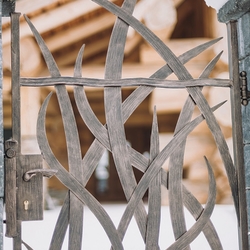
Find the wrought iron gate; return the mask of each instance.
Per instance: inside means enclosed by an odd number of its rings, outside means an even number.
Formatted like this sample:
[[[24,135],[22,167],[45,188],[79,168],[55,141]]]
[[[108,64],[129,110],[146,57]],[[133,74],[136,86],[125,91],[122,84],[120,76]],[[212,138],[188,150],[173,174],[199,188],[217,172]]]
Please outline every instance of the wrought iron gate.
[[[242,135],[241,127],[236,124],[234,128],[235,162],[231,158],[228,147],[213,112],[220,107],[223,103],[210,107],[201,91],[203,87],[210,86],[231,88],[233,119],[240,120],[240,83],[237,64],[235,59],[237,55],[233,54],[231,59],[232,79],[212,79],[208,77],[221,55],[216,56],[207,66],[198,79],[193,79],[184,64],[217,42],[219,38],[201,45],[178,57],[155,35],[132,15],[136,0],[125,0],[121,8],[106,0],[96,0],[94,1],[118,17],[113,30],[107,54],[105,69],[105,79],[85,78],[82,74],[82,59],[84,52],[84,45],[76,58],[74,75],[70,77],[61,76],[59,69],[46,45],[34,26],[25,15],[25,18],[32,31],[46,62],[50,76],[42,78],[20,78],[19,33],[19,14],[15,13],[11,14],[12,28],[12,81],[13,137],[5,143],[6,191],[5,195],[6,209],[6,235],[14,239],[14,250],[21,249],[22,243],[28,249],[32,249],[28,244],[22,241],[21,222],[29,220],[41,220],[43,212],[42,195],[42,176],[50,176],[54,174],[69,190],[59,216],[51,242],[50,249],[61,249],[67,228],[69,227],[69,249],[82,249],[83,211],[86,205],[97,218],[105,231],[113,249],[124,249],[122,242],[132,217],[134,216],[147,250],[159,249],[159,231],[161,220],[161,184],[168,188],[169,195],[169,204],[172,224],[175,240],[167,249],[190,249],[190,244],[202,231],[213,250],[223,249],[215,228],[210,218],[215,205],[216,183],[212,168],[206,156],[204,160],[210,178],[208,199],[204,208],[182,183],[184,157],[186,140],[190,132],[204,120],[212,133],[226,170],[231,189],[238,220],[241,249],[248,249],[244,193],[244,168],[241,145]],[[140,104],[155,88],[173,88],[186,89],[188,96],[179,117],[172,140],[160,152],[156,107],[154,111],[149,159],[127,144],[124,124]],[[45,86],[54,86],[60,107],[66,138],[69,167],[69,172],[62,166],[53,153],[47,140],[45,124],[47,107],[52,94],[48,95],[41,107],[37,123],[37,137],[42,155],[22,155],[20,141],[20,90],[22,86],[40,87]],[[127,205],[117,229],[110,217],[99,202],[91,195],[85,187],[89,179],[94,172],[104,150],[109,150],[112,154],[115,164],[127,201]],[[123,59],[123,51],[129,26],[135,29],[159,54],[167,63],[148,78],[121,78]],[[82,157],[78,131],[71,103],[65,85],[73,86],[76,103],[81,117],[95,138],[87,153]],[[106,125],[101,124],[90,107],[83,86],[104,87]],[[234,23],[229,23],[228,28],[231,33],[231,49],[235,54],[237,50],[235,38],[237,36]],[[184,213],[185,206],[196,221],[191,228],[187,229]],[[135,86],[133,93],[123,102],[121,98],[122,87]],[[132,166],[144,173],[140,181],[136,183]],[[146,211],[142,198],[148,190],[148,211]],[[170,161],[168,172],[162,169],[162,165],[169,157]],[[192,120],[193,110],[197,106],[201,114]],[[42,156],[51,169],[42,169]],[[175,74],[179,80],[167,80],[169,74]]]

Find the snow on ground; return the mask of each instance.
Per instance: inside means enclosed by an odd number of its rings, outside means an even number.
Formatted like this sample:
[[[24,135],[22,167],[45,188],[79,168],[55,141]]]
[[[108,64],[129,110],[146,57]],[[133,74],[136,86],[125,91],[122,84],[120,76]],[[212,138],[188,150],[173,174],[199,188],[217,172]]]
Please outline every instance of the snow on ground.
[[[206,4],[209,6],[213,7],[218,12],[221,7],[227,2],[229,1],[227,0],[205,0]]]
[[[52,210],[48,210],[44,212],[44,220],[36,222],[23,222],[23,240],[31,246],[35,250],[44,250],[49,249],[49,244],[60,209],[59,207]],[[224,250],[235,250],[239,249],[238,244],[237,222],[234,207],[231,205],[216,205],[211,219],[220,237]],[[85,209],[84,224],[83,245],[82,249],[91,250],[101,250],[110,249],[110,243],[104,231],[96,219],[88,208]],[[173,241],[173,235],[170,224],[169,210],[169,206],[162,206],[162,221],[160,239],[159,246],[160,244],[160,249],[166,249]],[[123,241],[125,250],[145,250],[144,245],[138,229],[134,220],[131,223]],[[104,207],[113,220],[115,225],[118,225],[120,219],[125,208],[125,204],[106,204]],[[200,235],[191,245],[191,249],[196,250],[206,250],[210,249],[203,234]],[[12,240],[8,238],[4,238],[4,250],[12,250]],[[186,211],[187,226],[189,227],[193,225],[194,221],[190,214]],[[68,249],[67,242],[67,236],[62,249]],[[23,249],[27,249],[24,246]]]

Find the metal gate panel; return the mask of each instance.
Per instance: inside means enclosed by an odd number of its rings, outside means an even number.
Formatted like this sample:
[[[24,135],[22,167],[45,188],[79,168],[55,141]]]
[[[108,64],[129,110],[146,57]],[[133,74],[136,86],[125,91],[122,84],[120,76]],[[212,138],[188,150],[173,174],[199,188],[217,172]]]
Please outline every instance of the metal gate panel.
[[[210,218],[215,205],[216,191],[216,183],[212,167],[208,159],[204,156],[204,165],[206,165],[209,177],[209,196],[204,208],[182,183],[183,165],[187,137],[201,122],[205,121],[213,136],[226,170],[239,223],[242,249],[248,249],[247,237],[243,234],[246,226],[244,179],[242,149],[240,143],[242,139],[242,129],[236,124],[234,128],[235,162],[233,161],[221,129],[213,113],[217,109],[225,103],[223,102],[211,108],[201,91],[203,87],[212,86],[232,89],[233,119],[240,119],[240,84],[235,59],[237,55],[232,55],[231,63],[232,73],[231,79],[213,79],[209,76],[220,56],[216,56],[207,66],[198,79],[193,79],[184,64],[217,42],[217,39],[201,45],[177,57],[159,38],[132,15],[136,1],[132,0],[125,0],[121,7],[105,0],[94,1],[118,17],[114,26],[109,45],[105,67],[105,79],[86,78],[82,73],[82,58],[84,54],[84,44],[76,59],[74,75],[70,77],[62,76],[52,55],[36,29],[26,15],[25,18],[40,48],[51,76],[39,78],[21,78],[19,71],[19,14],[12,13],[12,61],[13,125],[13,140],[20,143],[20,87],[25,86],[39,87],[46,86],[54,86],[59,104],[65,132],[69,166],[69,172],[64,168],[53,153],[46,135],[46,112],[52,93],[48,95],[41,107],[37,123],[37,138],[41,152],[51,171],[42,169],[39,156],[21,156],[19,144],[12,154],[8,155],[6,150],[6,162],[17,172],[18,180],[13,177],[12,170],[7,177],[6,183],[12,180],[12,188],[16,186],[21,189],[21,196],[27,193],[26,184],[32,181],[42,190],[41,177],[55,175],[69,189],[60,213],[51,242],[50,249],[61,249],[67,229],[69,228],[69,249],[81,249],[82,244],[83,218],[84,206],[88,206],[105,230],[113,249],[124,249],[123,240],[132,218],[134,215],[146,249],[159,249],[159,232],[161,220],[161,184],[168,189],[171,222],[175,240],[167,249],[190,249],[190,244],[202,231],[213,250],[223,249],[222,245]],[[156,107],[153,116],[149,158],[127,145],[124,124],[140,104],[155,88],[178,89],[186,89],[188,96],[178,119],[172,140],[160,151],[159,146],[159,134]],[[127,205],[117,229],[108,213],[86,188],[86,184],[95,170],[105,150],[111,151],[118,175],[127,201]],[[166,63],[148,78],[121,78],[125,43],[129,25],[133,28],[156,50]],[[42,218],[42,213],[39,209],[30,216],[26,214],[37,200],[39,207],[41,197],[38,189],[33,199],[20,197],[15,208],[15,192],[10,194],[12,199],[6,199],[8,236],[14,237],[14,250],[21,249],[22,244],[31,249],[27,243],[22,242],[21,229],[21,221]],[[66,87],[68,85],[73,86],[76,105],[83,120],[96,139],[82,159],[81,147],[74,113]],[[104,98],[106,125],[101,124],[91,108],[84,89],[85,86],[104,88]],[[184,206],[196,220],[191,228],[187,229],[184,213]],[[136,88],[126,100],[122,101],[121,90],[127,86]],[[138,184],[133,173],[133,166],[144,174]],[[147,190],[149,194],[147,211],[142,199]],[[168,158],[170,162],[168,172],[161,167]],[[195,118],[192,117],[195,106],[199,109],[200,115]],[[170,74],[175,74],[179,80],[167,80]],[[231,22],[228,26],[229,32],[234,32],[234,26]],[[231,45],[234,52],[235,41],[231,40]],[[25,169],[21,166],[20,162],[25,162]]]

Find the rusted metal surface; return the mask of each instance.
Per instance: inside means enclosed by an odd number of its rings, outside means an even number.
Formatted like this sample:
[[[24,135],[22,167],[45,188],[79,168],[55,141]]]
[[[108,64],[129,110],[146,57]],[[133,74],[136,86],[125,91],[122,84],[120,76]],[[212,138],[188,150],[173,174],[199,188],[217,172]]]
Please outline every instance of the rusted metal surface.
[[[66,196],[51,240],[50,249],[61,249],[67,229],[69,228],[69,244],[68,249],[82,249],[82,240],[84,205],[88,207],[100,222],[110,241],[113,250],[124,249],[123,240],[131,220],[134,215],[146,249],[159,249],[160,224],[165,222],[161,220],[161,185],[165,186],[169,193],[169,202],[172,227],[175,239],[168,249],[190,249],[190,245],[202,231],[212,250],[218,250],[223,248],[214,226],[210,219],[215,205],[216,191],[216,185],[213,169],[208,159],[204,156],[204,164],[207,168],[209,179],[209,193],[207,202],[204,207],[197,200],[185,187],[182,182],[184,157],[187,137],[201,122],[205,121],[213,136],[225,167],[231,189],[240,227],[244,218],[244,213],[239,202],[240,190],[239,166],[234,164],[224,137],[213,113],[217,109],[225,102],[220,103],[214,107],[210,107],[202,92],[202,88],[206,86],[213,86],[236,89],[235,83],[236,79],[212,79],[208,78],[221,54],[217,55],[207,66],[198,79],[193,79],[184,64],[211,46],[220,39],[216,39],[201,45],[189,51],[178,57],[153,33],[136,19],[132,15],[136,0],[125,0],[122,6],[118,7],[114,3],[104,0],[94,0],[99,4],[118,17],[114,26],[107,54],[105,73],[105,79],[83,78],[82,73],[82,58],[85,52],[83,45],[76,59],[74,75],[70,77],[62,77],[56,63],[42,38],[27,16],[24,16],[37,42],[48,68],[50,76],[42,78],[19,78],[18,38],[13,34],[14,43],[17,55],[13,55],[13,64],[16,70],[13,76],[13,91],[16,95],[19,103],[20,86],[42,87],[47,85],[54,86],[60,109],[65,131],[69,166],[69,172],[64,168],[53,153],[46,135],[46,112],[52,93],[48,95],[42,105],[38,116],[37,127],[37,137],[40,149],[45,160],[57,177],[69,190]],[[180,114],[172,140],[160,151],[159,144],[159,136],[156,107],[154,111],[151,136],[150,153],[148,157],[138,152],[127,143],[124,124],[140,104],[155,88],[185,88],[189,95]],[[105,150],[111,151],[118,174],[127,202],[126,208],[117,227],[113,223],[112,218],[86,188],[86,184],[96,168]],[[148,78],[121,79],[125,43],[129,26],[133,27],[162,57],[166,63]],[[73,85],[76,104],[83,120],[95,138],[87,153],[82,157],[77,125],[69,96],[66,89],[66,85]],[[104,87],[104,98],[106,125],[102,124],[95,115],[86,96],[84,86]],[[21,217],[17,221],[17,225],[12,225],[18,235],[14,248],[19,249],[22,244],[31,249],[26,243],[21,242],[20,223],[25,218]],[[188,229],[185,221],[184,210],[185,206],[195,219],[194,224]],[[21,172],[22,176],[44,171],[34,163],[32,167],[26,168]],[[135,90],[126,100],[122,100],[121,89],[127,86],[134,86]],[[133,167],[138,169],[144,174],[138,183],[134,176]],[[20,142],[20,127],[13,127],[13,138]],[[29,199],[25,198],[22,204],[24,212],[30,209],[31,204]],[[16,150],[20,161],[28,159],[31,166],[34,159],[29,156],[20,156],[20,151]],[[143,195],[149,191],[148,211],[143,202]],[[169,157],[170,162],[169,169],[165,170],[161,167]],[[200,115],[195,118],[192,117],[195,106],[200,110]],[[173,72],[179,80],[171,81],[166,79]],[[12,120],[21,119],[18,110]],[[22,181],[26,183],[33,180],[26,176]],[[238,147],[236,151],[236,157],[243,157],[239,153]],[[236,145],[240,138],[236,137],[235,141]],[[18,32],[14,27],[12,32]],[[19,186],[23,186],[19,179]],[[235,107],[234,114],[238,112]],[[240,160],[235,162],[240,165]],[[15,18],[20,17],[14,14]]]
[[[246,193],[245,165],[244,160],[244,153],[242,119],[242,113],[240,92],[242,87],[239,75],[238,45],[237,22],[235,21],[227,23],[229,47],[231,53],[229,58],[230,72],[230,77],[233,81],[233,86],[231,89],[231,98],[232,106],[231,104],[232,114],[232,121],[236,121],[232,123],[233,133],[232,133],[234,145],[234,152],[235,164],[237,172],[238,186],[239,208],[238,212],[239,230],[239,235],[240,249],[249,249],[249,242],[247,233],[248,231],[248,223]]]

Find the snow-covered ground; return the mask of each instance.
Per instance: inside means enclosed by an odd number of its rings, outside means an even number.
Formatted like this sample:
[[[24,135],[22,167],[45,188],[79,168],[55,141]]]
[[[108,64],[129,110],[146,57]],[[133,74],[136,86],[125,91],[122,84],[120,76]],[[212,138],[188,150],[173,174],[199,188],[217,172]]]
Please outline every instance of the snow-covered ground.
[[[60,208],[59,207],[52,210],[45,211],[43,221],[33,222],[23,222],[23,240],[31,246],[35,250],[44,250],[49,249],[49,245],[50,241]],[[236,217],[234,207],[231,205],[216,205],[216,206],[211,219],[220,237],[224,250],[235,250],[239,249],[238,244],[238,234]],[[104,231],[89,209],[86,207],[84,214],[84,237],[82,249],[91,250],[101,250],[110,249],[110,243]],[[145,250],[144,245],[138,229],[134,220],[130,224],[129,228],[124,239],[124,250]],[[169,210],[169,206],[162,206],[162,222],[160,240],[160,249],[166,249],[173,241],[173,235],[170,224]],[[116,226],[118,224],[125,207],[125,204],[106,204],[104,207],[113,220]],[[191,245],[191,249],[198,250],[205,250],[210,249],[204,236],[201,234]],[[12,250],[12,240],[8,238],[4,238],[4,250]],[[186,213],[187,224],[190,228],[194,223],[193,219],[187,211]],[[68,249],[67,242],[67,236],[64,245],[62,249]],[[27,249],[24,246],[23,249]]]
[[[217,13],[221,7],[222,8],[223,5],[227,2],[229,1],[227,0],[205,0],[205,1],[207,5],[212,7],[212,8],[216,9]]]

